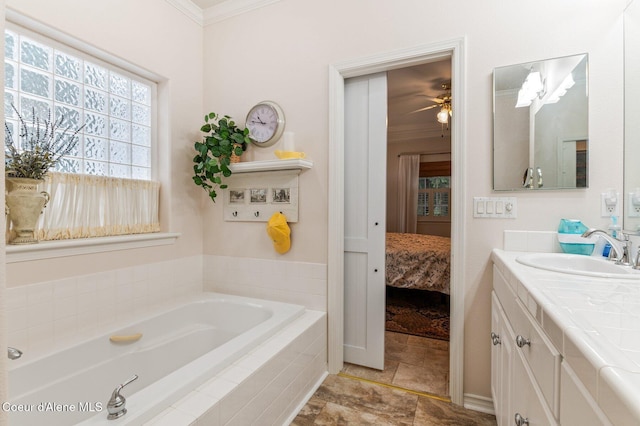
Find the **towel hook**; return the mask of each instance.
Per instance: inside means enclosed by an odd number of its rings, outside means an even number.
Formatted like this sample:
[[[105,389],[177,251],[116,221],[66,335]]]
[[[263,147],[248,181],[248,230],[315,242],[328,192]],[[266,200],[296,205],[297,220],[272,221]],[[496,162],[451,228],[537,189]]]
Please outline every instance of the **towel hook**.
[[[232,216],[235,217],[237,217],[238,213],[239,212],[235,211],[233,213],[232,211]]]
[[[259,217],[260,213],[259,211],[256,211],[254,214],[255,217]]]

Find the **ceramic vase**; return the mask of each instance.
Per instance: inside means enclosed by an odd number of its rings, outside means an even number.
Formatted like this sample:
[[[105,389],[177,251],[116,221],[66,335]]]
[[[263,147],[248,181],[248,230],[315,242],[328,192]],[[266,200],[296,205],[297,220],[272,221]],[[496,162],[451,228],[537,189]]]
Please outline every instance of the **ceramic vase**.
[[[5,196],[8,217],[15,232],[15,237],[10,240],[8,244],[31,244],[39,242],[35,237],[35,228],[38,221],[39,217],[50,198],[48,193],[44,191],[38,191],[38,185],[43,182],[42,180],[23,178],[7,178],[6,181],[8,191]]]

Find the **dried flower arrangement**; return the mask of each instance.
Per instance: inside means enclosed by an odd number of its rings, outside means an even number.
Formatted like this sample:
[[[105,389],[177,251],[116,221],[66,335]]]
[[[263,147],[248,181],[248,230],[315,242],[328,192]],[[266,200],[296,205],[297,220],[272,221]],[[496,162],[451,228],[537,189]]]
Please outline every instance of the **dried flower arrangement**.
[[[35,110],[32,110],[32,119],[30,127],[12,103],[12,108],[20,120],[18,138],[14,138],[13,133],[5,120],[5,172],[8,177],[42,179],[52,167],[56,165],[62,157],[69,154],[76,146],[78,142],[78,133],[84,128],[84,124],[73,131],[72,126],[63,127],[64,115],[56,120],[51,120],[51,114],[45,119],[36,116]]]

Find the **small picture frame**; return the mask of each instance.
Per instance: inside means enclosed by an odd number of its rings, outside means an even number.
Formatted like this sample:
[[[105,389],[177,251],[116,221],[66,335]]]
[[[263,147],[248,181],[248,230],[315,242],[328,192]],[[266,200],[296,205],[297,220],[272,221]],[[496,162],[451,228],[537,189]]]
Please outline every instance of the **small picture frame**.
[[[267,197],[267,189],[265,188],[253,188],[251,189],[250,190],[250,203],[253,204],[262,204],[266,203]]]
[[[229,192],[229,203],[232,204],[242,204],[244,203],[245,195],[245,191],[242,189],[230,189]]]
[[[290,203],[291,201],[291,193],[290,188],[272,188],[272,199],[273,203]]]

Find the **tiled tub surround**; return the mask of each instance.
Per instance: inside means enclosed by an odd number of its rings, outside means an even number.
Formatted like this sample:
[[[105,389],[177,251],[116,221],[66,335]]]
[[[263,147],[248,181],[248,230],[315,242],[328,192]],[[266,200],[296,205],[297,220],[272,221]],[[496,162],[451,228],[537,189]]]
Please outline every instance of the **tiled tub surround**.
[[[28,285],[6,288],[7,344],[23,351],[25,360],[40,356],[50,351],[81,342],[108,330],[128,323],[131,319],[173,304],[177,300],[202,291],[202,256],[190,257],[155,263]]]
[[[509,252],[495,249],[492,254],[492,260],[507,284],[547,335],[562,357],[564,363],[568,364],[588,394],[614,425],[640,424],[640,344],[640,281],[596,278],[544,271],[519,264],[515,259],[525,252]],[[567,389],[560,384],[560,399],[567,397]],[[562,420],[563,400],[560,404],[560,415]]]
[[[157,426],[201,425],[206,426],[230,425],[245,426],[250,424],[263,425],[284,425],[290,423],[325,378],[327,374],[326,356],[327,348],[326,313],[307,310],[304,315],[215,377],[172,405],[146,424]]]
[[[186,258],[10,288],[6,292],[8,344],[25,351],[19,362],[27,362],[123,326],[138,318],[164,311],[202,291],[204,285],[207,290],[299,304],[309,309],[295,322],[212,379],[172,405],[148,424],[245,424],[246,415],[261,419],[260,424],[283,424],[292,419],[326,374],[326,265],[322,264],[256,259],[239,259],[221,256],[196,256]]]
[[[211,291],[272,300],[303,305],[308,309],[322,311],[327,311],[327,269],[326,264],[265,259],[226,257],[228,256],[204,255],[204,287],[205,291]]]
[[[139,424],[149,420],[164,409],[213,377],[305,313],[303,306],[215,293],[199,293],[188,300],[155,314],[142,317],[119,329],[114,330],[32,361],[17,360],[9,365],[10,403],[26,406],[36,406],[42,402],[53,402],[69,406],[90,403],[101,403],[104,409],[115,386],[136,374],[140,377],[126,388],[128,415],[118,423],[127,424]],[[10,412],[11,424],[19,425],[46,424],[53,426],[73,424],[85,420],[90,424],[109,424],[104,413],[78,409],[67,412]],[[110,342],[112,336],[134,336],[130,341]]]
[[[196,256],[162,262],[15,287],[9,287],[6,292],[8,344],[23,351],[26,360],[89,338],[130,321],[134,317],[160,309],[186,297],[205,290],[303,305],[310,310],[326,311],[326,264],[217,256]]]

